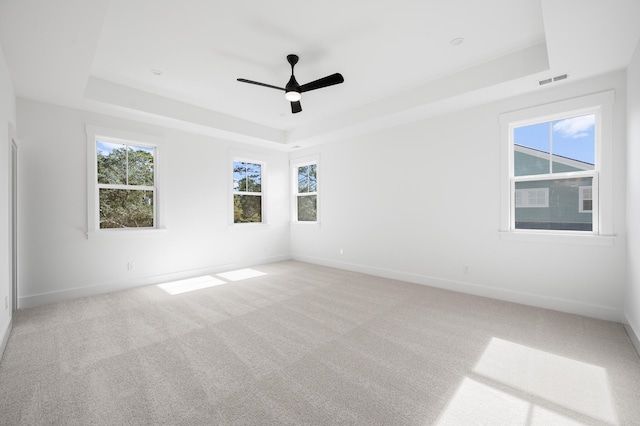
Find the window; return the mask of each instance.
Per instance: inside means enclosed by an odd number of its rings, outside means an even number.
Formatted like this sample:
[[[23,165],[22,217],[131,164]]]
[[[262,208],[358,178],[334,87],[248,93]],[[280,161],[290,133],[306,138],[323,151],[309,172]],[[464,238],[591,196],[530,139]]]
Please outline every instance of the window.
[[[154,170],[155,160],[155,147],[133,145],[125,143],[108,141],[108,139],[100,138],[96,140],[97,182],[99,206],[99,228],[153,228],[155,224],[155,174]]]
[[[503,158],[502,213],[502,231],[508,233],[516,231],[600,235],[611,232],[612,223],[611,202],[611,148],[613,91],[610,91],[503,114],[501,120],[503,131],[503,149],[506,154]],[[602,143],[605,137],[609,143]]]
[[[264,163],[234,160],[233,165],[233,189],[234,223],[263,223],[263,179]]]
[[[592,212],[593,203],[592,188],[591,186],[579,186],[579,212],[583,213]]]
[[[545,208],[549,207],[549,188],[527,188],[525,189],[515,189],[515,196],[516,208]]]
[[[596,113],[581,115],[570,115],[559,119],[532,123],[513,127],[513,175],[512,180],[515,197],[514,229],[537,229],[570,231],[593,231],[593,215],[580,214],[576,207],[579,196],[579,184],[590,184],[597,187],[597,173],[595,169],[596,129]],[[520,196],[521,206],[518,205],[518,192],[527,196]],[[535,211],[523,207],[538,207]]]
[[[296,199],[297,221],[306,222],[313,222],[317,221],[317,164],[310,164],[302,166],[296,167],[297,173],[297,190]]]
[[[162,228],[159,218],[158,199],[158,184],[157,167],[158,149],[157,138],[91,126],[87,126],[88,194],[88,235],[97,234],[105,235],[118,230],[128,232],[156,230]]]
[[[305,159],[299,159],[291,162],[292,180],[292,213],[291,215],[293,223],[318,223],[318,161],[316,157],[308,157]]]

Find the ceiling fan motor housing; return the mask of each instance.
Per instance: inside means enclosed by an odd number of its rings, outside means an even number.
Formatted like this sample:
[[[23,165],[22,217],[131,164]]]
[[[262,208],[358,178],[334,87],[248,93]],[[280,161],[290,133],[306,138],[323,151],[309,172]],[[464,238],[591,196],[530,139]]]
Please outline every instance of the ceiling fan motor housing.
[[[292,75],[289,81],[285,87],[285,92],[286,90],[285,96],[288,100],[292,101],[296,101],[300,100],[301,96],[300,86],[293,75]]]
[[[288,61],[291,66],[291,77],[285,87],[285,95],[286,99],[293,102],[301,100],[301,95],[300,86],[294,76],[294,66],[298,63],[299,58],[296,54],[291,54],[286,57]]]

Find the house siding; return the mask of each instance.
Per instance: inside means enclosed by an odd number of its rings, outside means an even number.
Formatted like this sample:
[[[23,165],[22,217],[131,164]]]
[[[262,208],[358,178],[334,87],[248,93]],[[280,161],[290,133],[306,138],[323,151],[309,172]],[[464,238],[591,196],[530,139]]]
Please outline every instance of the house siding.
[[[564,179],[517,182],[516,189],[539,188],[548,188],[548,207],[515,207],[515,224],[517,229],[544,229],[592,231],[593,216],[591,212],[580,212],[580,204],[579,187],[592,185],[591,178],[568,179]],[[526,175],[549,174],[548,167],[549,162],[541,158],[516,151],[514,157],[515,170],[526,171]],[[553,171],[559,173],[578,171],[582,171],[582,169],[554,161],[552,165]]]

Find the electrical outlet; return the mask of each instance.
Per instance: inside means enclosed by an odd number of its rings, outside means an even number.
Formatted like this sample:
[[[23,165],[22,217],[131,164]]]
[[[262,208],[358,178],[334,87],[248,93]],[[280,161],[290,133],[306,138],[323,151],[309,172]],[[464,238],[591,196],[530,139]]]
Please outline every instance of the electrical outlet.
[[[127,267],[128,271],[133,271],[135,268],[135,263],[133,262],[128,262]]]
[[[463,268],[463,273],[466,274],[470,274],[470,266],[468,265],[464,265]]]

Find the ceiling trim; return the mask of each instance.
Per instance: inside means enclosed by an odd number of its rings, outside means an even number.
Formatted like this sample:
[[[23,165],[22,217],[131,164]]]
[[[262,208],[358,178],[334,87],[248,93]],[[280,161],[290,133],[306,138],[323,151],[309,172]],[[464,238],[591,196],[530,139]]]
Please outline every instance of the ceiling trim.
[[[443,110],[447,109],[448,100],[455,99],[458,108],[468,107],[475,98],[474,94],[498,85],[549,70],[546,42],[542,42],[486,62],[464,69],[460,71],[378,100],[347,112],[310,125],[286,131],[273,128],[115,83],[93,77],[89,78],[84,94],[85,100],[97,102],[108,108],[158,119],[169,126],[252,144],[267,144],[274,148],[284,149],[310,145],[378,130],[417,120],[432,115],[439,107]]]
[[[286,140],[285,131],[272,128],[217,112],[121,85],[90,76],[84,94],[84,99],[98,102],[106,106],[118,109],[125,109],[132,113],[140,113],[197,126],[208,128],[208,134],[216,134],[220,137],[242,142],[255,143],[284,144]]]

